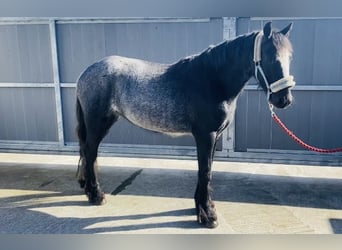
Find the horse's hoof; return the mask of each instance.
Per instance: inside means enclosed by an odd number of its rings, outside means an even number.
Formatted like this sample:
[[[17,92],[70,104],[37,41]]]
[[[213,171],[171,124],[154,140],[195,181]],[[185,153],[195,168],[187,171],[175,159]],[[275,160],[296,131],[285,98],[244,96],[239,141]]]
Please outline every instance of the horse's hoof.
[[[210,228],[212,229],[217,227],[218,225],[218,221],[216,219],[212,219],[204,218],[200,216],[198,216],[198,220],[197,220],[200,225],[204,225],[205,227]]]
[[[197,216],[197,220],[199,224],[203,225],[208,228],[216,228],[218,225],[217,217],[214,209],[210,212],[210,216],[208,216],[208,215],[205,211],[200,205],[199,208],[199,212]]]
[[[214,221],[210,221],[206,222],[205,226],[208,228],[212,228],[212,229],[217,227],[218,225],[218,224],[217,220],[212,220]]]
[[[88,193],[87,196],[88,196],[88,200],[91,205],[104,205],[106,202],[105,196],[103,192],[98,196],[90,196],[92,195]]]

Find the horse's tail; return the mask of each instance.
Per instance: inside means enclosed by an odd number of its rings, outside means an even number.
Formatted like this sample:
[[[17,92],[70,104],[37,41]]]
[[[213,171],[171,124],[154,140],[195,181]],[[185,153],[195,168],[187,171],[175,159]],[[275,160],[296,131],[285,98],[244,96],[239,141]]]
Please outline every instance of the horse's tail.
[[[78,98],[77,97],[76,106],[76,114],[77,122],[76,133],[78,137],[80,149],[79,154],[80,152],[80,158],[78,163],[78,167],[76,175],[76,177],[78,177],[79,182],[82,188],[84,185],[84,170],[85,164],[84,151],[87,137],[86,128],[85,124],[83,111]]]
[[[81,147],[81,144],[85,144],[86,140],[86,128],[84,118],[83,111],[78,98],[77,97],[76,106],[76,112],[77,124],[76,131],[79,141]]]

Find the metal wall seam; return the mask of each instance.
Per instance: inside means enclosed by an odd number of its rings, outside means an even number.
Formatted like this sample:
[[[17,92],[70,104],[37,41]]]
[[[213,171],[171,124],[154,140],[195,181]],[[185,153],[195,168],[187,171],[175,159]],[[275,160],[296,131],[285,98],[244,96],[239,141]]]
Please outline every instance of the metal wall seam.
[[[63,121],[62,106],[61,91],[59,73],[59,67],[57,46],[56,27],[56,21],[52,19],[51,19],[49,23],[50,38],[51,46],[51,51],[53,70],[54,87],[55,93],[56,112],[57,116],[56,118],[57,120],[58,138],[59,146],[62,147],[65,145],[64,134]]]
[[[210,18],[59,18],[57,19],[56,20],[57,24],[70,24],[75,23],[79,24],[90,23],[175,23],[179,22],[184,23],[190,22],[188,23],[203,22],[210,22]]]
[[[49,19],[45,18],[34,18],[16,17],[12,17],[14,18],[8,17],[0,17],[0,25],[15,25],[26,24],[30,25],[35,24],[49,24]]]
[[[165,17],[155,18],[105,18],[99,17],[87,18],[63,17],[52,18],[54,20],[56,24],[70,24],[75,23],[79,24],[86,23],[173,23],[180,22],[185,23],[190,22],[188,23],[201,22],[210,22],[210,18],[169,18]],[[0,25],[7,25],[28,24],[50,24],[51,18],[28,17],[0,17]]]
[[[13,83],[0,82],[0,88],[51,88],[55,87],[55,84],[53,83],[17,83],[11,82]]]
[[[229,127],[224,130],[222,136],[222,149],[228,158],[229,152],[234,152],[235,146],[235,119],[234,118]],[[230,40],[236,37],[236,18],[232,17],[223,17],[223,39],[226,40]]]

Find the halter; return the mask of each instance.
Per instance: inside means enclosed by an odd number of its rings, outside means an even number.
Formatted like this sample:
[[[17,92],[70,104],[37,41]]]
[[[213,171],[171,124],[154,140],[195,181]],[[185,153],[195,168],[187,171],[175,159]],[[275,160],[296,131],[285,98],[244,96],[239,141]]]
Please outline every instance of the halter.
[[[255,64],[255,77],[258,81],[258,71],[259,71],[266,85],[267,89],[267,99],[269,100],[271,94],[274,93],[278,92],[286,88],[291,88],[295,86],[295,82],[292,75],[285,77],[282,78],[272,83],[269,83],[262,68],[260,63],[261,61],[261,43],[263,36],[263,31],[260,31],[257,35],[255,39],[254,46],[254,56],[253,60]]]

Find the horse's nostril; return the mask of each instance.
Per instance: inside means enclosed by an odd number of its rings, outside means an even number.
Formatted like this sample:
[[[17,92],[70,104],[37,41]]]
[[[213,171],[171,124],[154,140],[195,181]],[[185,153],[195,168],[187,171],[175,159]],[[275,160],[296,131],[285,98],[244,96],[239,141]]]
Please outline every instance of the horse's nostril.
[[[282,104],[280,105],[283,105],[285,107],[290,106],[292,102],[292,98],[290,97],[283,97],[282,100]]]
[[[281,96],[283,97],[280,97],[278,103],[279,101],[280,106],[288,104],[287,103],[287,98],[285,96]]]
[[[287,96],[286,95],[284,96],[279,97],[275,100],[274,105],[278,108],[285,108],[290,105],[292,100]]]

